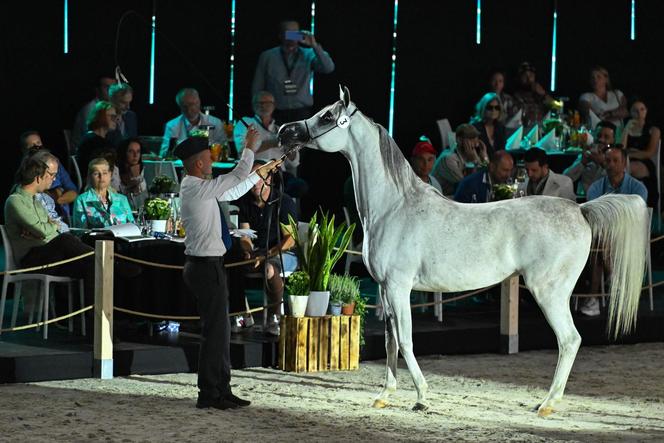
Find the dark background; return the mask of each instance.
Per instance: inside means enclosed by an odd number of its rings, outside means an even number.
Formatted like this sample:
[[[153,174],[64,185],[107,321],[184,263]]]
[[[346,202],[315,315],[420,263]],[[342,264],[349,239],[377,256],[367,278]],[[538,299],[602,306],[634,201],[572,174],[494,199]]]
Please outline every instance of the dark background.
[[[132,108],[138,113],[140,135],[162,135],[164,122],[180,113],[173,99],[176,91],[188,85],[200,90],[203,105],[215,105],[217,117],[228,118],[225,106],[229,91],[231,1],[188,1],[156,0],[157,26],[155,104],[148,105],[150,31],[149,21],[154,5],[153,0],[69,1],[69,54],[63,54],[63,1],[38,2],[25,0],[5,8],[0,19],[0,89],[5,105],[0,107],[0,142],[4,151],[0,187],[4,202],[19,160],[18,135],[27,129],[40,130],[45,143],[57,153],[63,152],[63,129],[71,129],[76,111],[93,96],[94,83],[100,74],[111,75],[117,62],[135,90]],[[394,137],[406,154],[423,133],[438,141],[435,120],[446,116],[454,127],[470,118],[475,101],[485,92],[489,73],[496,68],[506,71],[508,93],[514,85],[515,69],[522,60],[529,60],[538,68],[538,80],[549,89],[553,0],[483,0],[481,44],[475,45],[475,0],[437,2],[409,0],[399,3]],[[664,91],[657,83],[664,74],[661,63],[663,7],[659,0],[637,0],[637,40],[629,40],[630,0],[558,0],[558,71],[556,95],[570,97],[573,108],[579,95],[589,89],[589,69],[599,63],[610,71],[613,85],[630,96],[639,95],[648,103],[652,122],[662,127]],[[337,64],[334,74],[315,76],[315,107],[322,107],[338,99],[337,83],[347,84],[358,107],[380,124],[388,126],[393,12],[393,1],[317,1],[315,35]],[[303,29],[310,28],[310,0],[280,1],[236,0],[235,117],[250,113],[250,88],[255,63],[260,52],[277,44],[277,23],[284,18],[298,19]],[[341,215],[342,185],[350,170],[342,156],[306,151],[300,174],[310,182],[311,194],[301,202],[305,218],[319,205]],[[116,47],[116,33],[121,16],[132,9],[138,13],[124,16]]]

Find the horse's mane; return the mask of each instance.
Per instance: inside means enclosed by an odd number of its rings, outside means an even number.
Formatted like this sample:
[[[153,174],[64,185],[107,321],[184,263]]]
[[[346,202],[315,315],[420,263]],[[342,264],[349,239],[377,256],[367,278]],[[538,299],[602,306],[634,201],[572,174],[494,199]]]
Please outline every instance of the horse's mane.
[[[417,178],[411,168],[395,141],[391,138],[386,129],[379,124],[373,123],[378,129],[379,133],[379,144],[382,161],[390,177],[397,187],[402,190],[408,185],[414,185],[414,178]]]

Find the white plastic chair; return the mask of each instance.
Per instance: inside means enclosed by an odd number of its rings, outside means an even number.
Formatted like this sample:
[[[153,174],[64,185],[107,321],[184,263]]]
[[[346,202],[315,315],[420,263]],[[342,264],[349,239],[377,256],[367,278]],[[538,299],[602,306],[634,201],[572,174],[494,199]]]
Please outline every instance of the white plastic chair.
[[[351,263],[356,262],[362,263],[362,256],[354,254],[346,253],[345,264],[345,273],[349,274]],[[355,243],[352,237],[348,249],[355,251],[362,251],[363,243]],[[345,221],[349,227],[351,223],[350,216],[348,208],[342,207],[344,213]],[[362,229],[362,226],[355,226],[355,229]]]
[[[83,189],[83,182],[79,165],[78,164],[77,158],[74,154],[69,157],[70,158],[71,168],[73,169],[77,187],[79,192]]]
[[[49,315],[50,287],[51,283],[60,283],[68,285],[68,302],[69,312],[73,311],[73,284],[78,283],[79,289],[81,307],[84,307],[84,285],[82,279],[76,279],[68,277],[33,273],[22,273],[20,274],[6,274],[4,277],[0,302],[0,329],[2,329],[2,325],[6,300],[8,289],[10,283],[14,283],[14,298],[11,327],[15,327],[21,293],[21,284],[25,281],[38,281],[40,289],[39,307],[37,318],[39,320],[47,321]],[[0,230],[5,253],[5,269],[8,271],[17,269],[11,245],[4,225],[0,225]],[[82,314],[81,330],[83,335],[85,335],[85,313]],[[48,339],[48,324],[45,324],[43,330],[43,338]],[[69,331],[73,333],[73,317],[69,317]],[[32,322],[33,312],[30,313],[29,321]],[[51,308],[54,312],[54,305],[50,304]]]
[[[454,133],[452,130],[451,125],[448,119],[444,118],[436,121],[439,131],[441,139],[441,150],[448,148],[451,144],[450,140],[454,139]],[[452,135],[452,137],[449,136]]]
[[[657,202],[657,208],[656,219],[658,231],[659,233],[661,230],[661,212],[662,214],[661,201],[662,199],[661,194],[662,190],[661,185],[661,166],[660,162],[661,160],[661,138],[658,144],[656,153],[651,159],[655,165],[656,170],[657,188],[659,195]]]

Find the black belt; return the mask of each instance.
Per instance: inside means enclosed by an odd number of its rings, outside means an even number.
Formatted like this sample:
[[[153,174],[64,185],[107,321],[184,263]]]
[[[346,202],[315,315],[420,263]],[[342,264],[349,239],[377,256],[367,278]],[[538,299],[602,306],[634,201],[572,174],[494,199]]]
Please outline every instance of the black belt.
[[[225,257],[221,256],[186,256],[186,260],[188,261],[195,262],[219,262],[223,263]]]

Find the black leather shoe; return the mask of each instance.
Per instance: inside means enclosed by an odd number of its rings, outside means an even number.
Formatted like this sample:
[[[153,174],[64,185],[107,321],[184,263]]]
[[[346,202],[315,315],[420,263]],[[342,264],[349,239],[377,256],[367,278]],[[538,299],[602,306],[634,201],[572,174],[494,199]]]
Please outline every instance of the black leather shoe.
[[[250,405],[251,403],[250,401],[242,399],[238,397],[233,394],[229,394],[225,396],[224,395],[223,399],[229,402],[231,402],[235,404],[240,407],[245,407]]]
[[[240,407],[237,403],[231,401],[224,398],[219,398],[212,400],[205,400],[199,399],[196,404],[196,408],[201,409],[206,409],[211,408],[223,410],[230,409],[234,409]]]

